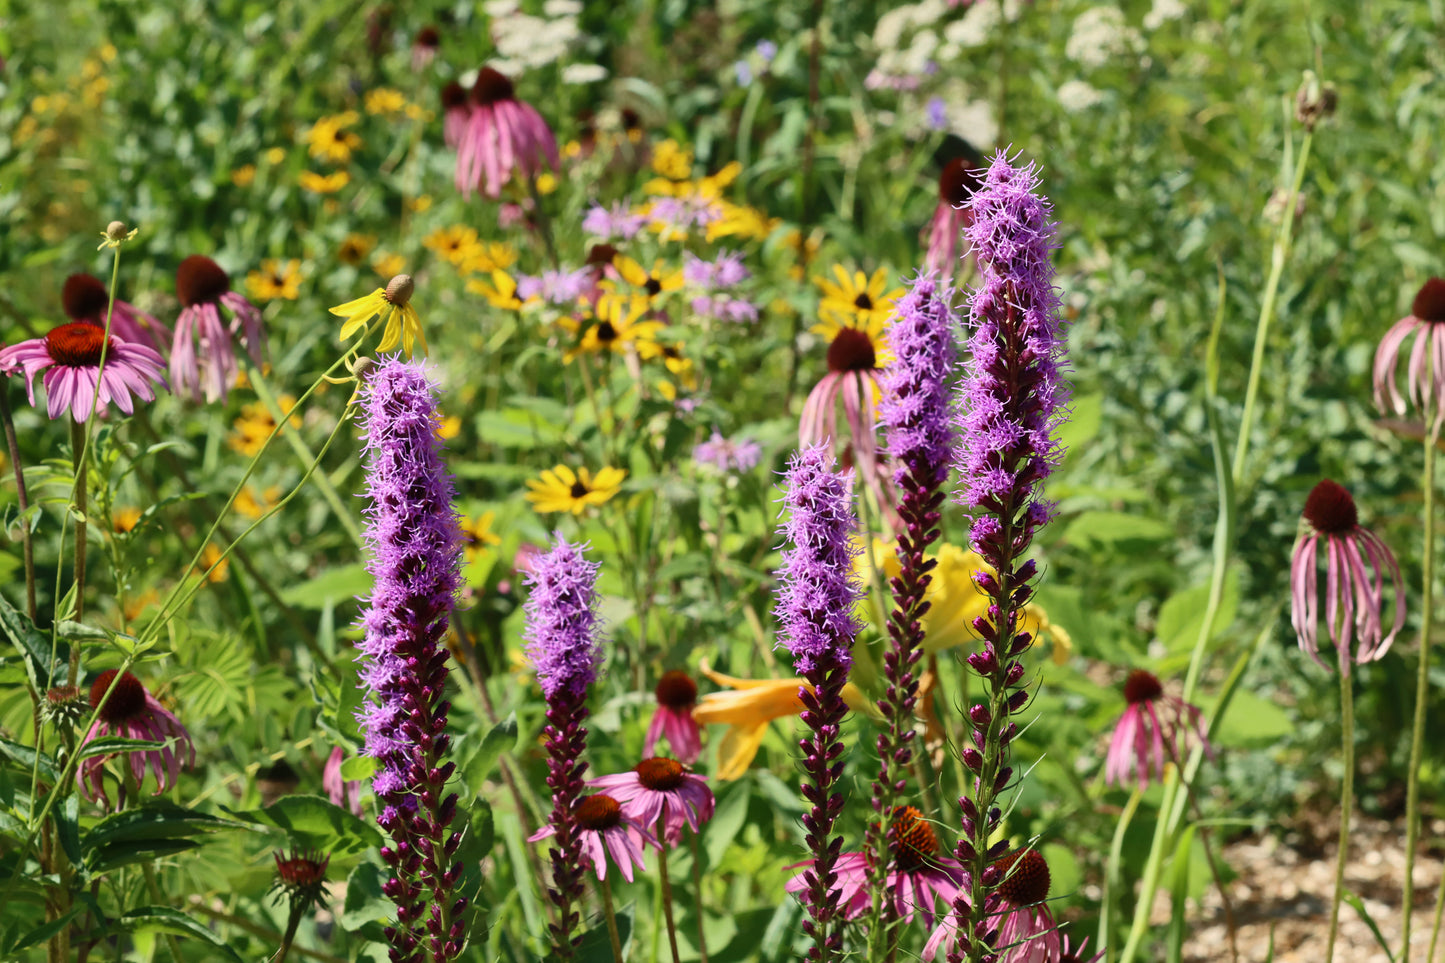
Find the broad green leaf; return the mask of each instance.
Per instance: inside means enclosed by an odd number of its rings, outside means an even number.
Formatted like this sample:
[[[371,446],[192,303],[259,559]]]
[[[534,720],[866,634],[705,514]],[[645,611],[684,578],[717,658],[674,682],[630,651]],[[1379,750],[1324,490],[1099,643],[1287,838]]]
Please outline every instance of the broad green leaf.
[[[382,888],[389,875],[385,868],[365,860],[357,865],[348,879],[344,907],[337,920],[347,931],[356,931],[369,924],[388,921],[395,916],[395,906],[383,893]]]
[[[1063,537],[1063,541],[1088,545],[1100,545],[1105,546],[1134,541],[1160,541],[1174,537],[1173,528],[1164,521],[1144,516],[1111,511],[1093,510],[1080,513],[1068,524]]]
[[[596,925],[583,934],[577,950],[578,963],[613,963],[614,957],[606,919],[599,919]],[[619,940],[624,959],[626,959],[632,936],[635,908],[631,903],[617,910],[615,917]]]
[[[182,838],[159,838],[124,841],[93,849],[88,856],[85,864],[92,873],[102,873],[127,865],[150,863],[162,858],[199,847],[200,843],[192,839]]]
[[[248,824],[215,816],[162,801],[149,801],[137,807],[104,817],[85,834],[82,847],[87,851],[122,842],[151,839],[191,837],[213,832],[235,829],[255,830]]]
[[[46,942],[52,937],[68,926],[88,908],[82,903],[75,904],[65,913],[56,919],[45,924],[20,937],[18,941],[8,947],[7,954],[13,954],[30,947],[39,945]]]
[[[375,758],[367,756],[353,756],[342,763],[340,772],[344,781],[360,781],[370,778],[379,767],[379,762]]]
[[[499,722],[488,732],[462,769],[463,784],[474,793],[480,792],[483,784],[492,773],[501,754],[515,750],[518,737],[518,729],[515,711]]]
[[[367,594],[372,588],[372,578],[363,564],[357,563],[328,569],[311,579],[281,592],[282,600],[294,607],[306,609],[319,609],[329,603],[334,604]]]
[[[139,740],[122,737],[103,737],[84,744],[78,751],[79,758],[83,760],[90,757],[112,753],[121,753],[135,751],[143,751],[162,748],[167,743],[144,740]]]
[[[1157,636],[1171,654],[1190,651],[1197,641],[1208,606],[1209,586],[1205,584],[1184,590],[1170,597],[1161,607],[1156,629]],[[1234,621],[1239,601],[1239,570],[1232,567],[1225,575],[1224,589],[1219,608],[1215,616],[1211,640],[1221,637]]]
[[[17,769],[29,774],[33,769],[36,761],[36,750],[0,736],[0,758],[13,763]],[[52,758],[47,753],[40,753],[39,774],[53,784],[58,777],[58,771]]]
[[[122,930],[134,933],[158,932],[191,938],[207,944],[226,957],[239,963],[243,963],[242,958],[216,934],[202,924],[183,913],[170,907],[158,906],[149,906],[125,912],[115,924]]]
[[[1272,745],[1293,733],[1295,726],[1289,714],[1277,704],[1241,688],[1234,693],[1229,712],[1219,723],[1216,733],[1216,740],[1220,745],[1244,747]],[[1209,714],[1212,714],[1213,706],[1208,704]],[[1210,700],[1201,700],[1207,705]]]
[[[708,866],[719,866],[733,840],[746,822],[748,806],[751,798],[751,784],[745,780],[737,780],[718,790],[715,814],[702,832]]]
[[[352,855],[382,844],[382,837],[376,828],[345,809],[315,795],[291,795],[282,798],[272,805],[256,810],[237,812],[227,809],[235,818],[255,824],[275,827],[286,831],[301,846],[335,856]]]
[[[12,607],[4,597],[0,595],[0,628],[25,659],[27,674],[33,687],[42,694],[51,687],[65,684],[68,674],[69,647],[62,639],[56,638],[52,644],[52,639],[38,630],[27,616]]]

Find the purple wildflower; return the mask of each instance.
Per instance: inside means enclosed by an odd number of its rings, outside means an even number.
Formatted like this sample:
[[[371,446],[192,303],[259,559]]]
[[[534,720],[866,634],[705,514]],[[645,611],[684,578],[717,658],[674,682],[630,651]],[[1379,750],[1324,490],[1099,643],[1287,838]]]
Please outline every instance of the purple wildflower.
[[[751,67],[745,58],[735,62],[734,66],[736,83],[741,87],[746,87],[750,85],[752,80],[752,72]]]
[[[750,323],[758,321],[759,313],[757,307],[747,300],[723,294],[715,295],[699,295],[692,300],[691,307],[694,313],[699,316],[737,323]]]
[[[607,240],[616,239],[629,240],[639,233],[646,225],[648,219],[646,215],[632,213],[625,203],[617,202],[609,208],[594,204],[587,212],[582,221],[582,228],[586,233]]]
[[[841,953],[842,935],[832,921],[840,914],[837,861],[842,840],[831,835],[844,801],[842,794],[833,791],[842,773],[840,723],[847,709],[841,695],[851,664],[851,645],[859,627],[854,612],[862,593],[853,579],[853,560],[857,550],[849,539],[856,527],[852,506],[852,473],[835,474],[830,443],[799,450],[790,463],[784,500],[789,514],[781,532],[786,542],[776,599],[781,641],[793,655],[796,670],[810,685],[800,687],[799,695],[804,707],[801,716],[811,733],[799,743],[804,753],[802,794],[813,804],[802,820],[814,864],[804,872],[805,903],[810,915],[803,928],[815,941],[808,958],[819,963]]]
[[[867,867],[877,920],[870,921],[870,932],[894,950],[892,924],[897,917],[896,904],[884,901],[896,854],[888,847],[885,814],[897,813],[896,800],[910,770],[915,734],[913,719],[919,683],[913,669],[922,656],[925,633],[921,621],[930,606],[924,599],[932,578],[925,551],[939,536],[940,507],[953,441],[951,383],[956,356],[955,319],[950,302],[954,291],[927,273],[914,280],[910,292],[898,302],[888,337],[895,358],[881,376],[883,395],[880,411],[890,455],[895,464],[894,480],[899,489],[897,554],[901,569],[892,584],[894,604],[888,619],[889,645],[884,657],[886,691],[877,704],[885,724],[876,741],[880,767],[872,788],[872,806],[880,818],[867,827],[865,850],[872,860]],[[946,896],[952,904],[958,886]],[[875,940],[873,952],[883,952]]]
[[[589,291],[593,282],[591,268],[584,267],[572,271],[556,270],[545,270],[539,276],[516,275],[516,297],[525,303],[535,297],[554,305],[572,306]]]
[[[81,794],[87,799],[109,803],[102,780],[106,761],[118,758],[128,767],[138,789],[143,784],[148,770],[154,774],[157,795],[176,783],[182,767],[194,767],[196,757],[194,744],[188,730],[145,687],[132,673],[124,672],[117,680],[118,670],[107,670],[94,679],[89,692],[90,707],[100,709],[97,719],[82,741],[81,746],[110,736],[165,744],[159,748],[89,755],[80,763],[76,777]]]
[[[710,465],[725,474],[741,474],[749,472],[760,462],[762,453],[760,444],[746,438],[727,439],[715,428],[708,441],[698,444],[693,450],[693,461],[699,465]]]
[[[756,51],[765,65],[770,64],[772,60],[776,57],[778,50],[777,45],[773,42],[769,40],[760,40],[756,46]]]
[[[176,273],[176,295],[183,307],[176,324],[170,356],[169,371],[173,390],[178,394],[188,394],[196,401],[224,401],[239,372],[231,341],[239,330],[251,359],[259,366],[262,362],[265,339],[260,310],[243,296],[231,290],[229,276],[214,260],[200,255],[192,255],[181,262]],[[230,310],[234,316],[228,325],[223,323],[222,307]]]
[[[1407,410],[1406,399],[1399,393],[1397,370],[1403,346],[1413,334],[1416,338],[1407,366],[1408,397],[1428,426],[1445,418],[1445,279],[1431,277],[1418,291],[1412,303],[1411,313],[1398,321],[1388,330],[1378,346],[1373,367],[1374,396],[1377,407],[1386,414],[1401,415]]]
[[[742,253],[723,250],[712,261],[702,260],[689,252],[684,254],[683,278],[688,284],[707,289],[719,289],[732,287],[750,278],[752,273],[745,266]]]
[[[74,321],[82,321],[104,329],[108,311],[110,316],[110,333],[125,342],[143,344],[160,354],[168,350],[172,337],[171,330],[153,316],[118,298],[111,305],[108,287],[99,279],[89,274],[79,273],[67,277],[62,288],[62,303],[67,316]]]
[[[590,781],[589,785],[603,791],[622,804],[623,812],[644,827],[657,830],[657,838],[672,847],[679,842],[684,824],[696,834],[715,812],[715,797],[706,784],[706,777],[694,773],[678,760],[665,757],[651,757],[641,761],[631,770],[599,777]]]
[[[1179,762],[1179,738],[1181,734],[1193,734],[1208,754],[1213,755],[1198,708],[1176,697],[1166,695],[1159,679],[1148,671],[1135,669],[1126,679],[1123,690],[1127,705],[1114,731],[1106,759],[1105,785],[1123,784],[1136,772],[1139,791],[1147,789],[1151,774],[1163,780],[1165,760]]]
[[[999,151],[969,202],[973,220],[965,232],[979,266],[980,282],[970,295],[971,359],[961,388],[960,439],[953,458],[963,484],[957,500],[975,511],[970,540],[989,568],[975,572],[975,582],[990,602],[987,614],[973,621],[984,646],[967,660],[982,679],[984,700],[969,708],[972,740],[962,749],[962,762],[974,775],[972,796],[960,798],[962,832],[955,855],[969,870],[969,886],[960,890],[953,909],[957,937],[947,954],[950,963],[967,959],[980,963],[1001,946],[998,913],[1004,874],[995,863],[1006,851],[1006,840],[989,845],[1001,818],[995,802],[1013,778],[1007,750],[1019,727],[1007,718],[1029,701],[1020,657],[1033,640],[1020,626],[1022,609],[1032,596],[1036,564],[1025,556],[1036,530],[1052,512],[1037,490],[1063,455],[1053,433],[1067,408],[1065,341],[1049,252],[1056,246],[1050,204],[1037,190],[1039,182],[1035,166],[1016,167]]]
[[[649,220],[663,229],[663,238],[675,238],[686,234],[693,228],[702,228],[722,218],[723,210],[717,201],[702,194],[690,194],[682,197],[659,197],[651,203],[648,213]]]
[[[378,822],[394,842],[380,851],[392,874],[382,891],[397,904],[397,924],[386,929],[392,961],[453,960],[464,946],[466,899],[454,899],[453,891],[463,865],[452,861],[463,834],[447,831],[456,814],[457,796],[441,794],[456,764],[445,761],[450,742],[446,727],[449,704],[444,698],[447,650],[442,643],[459,583],[461,535],[437,431],[440,421],[432,388],[420,364],[382,357],[363,389],[369,522],[366,529],[374,587],[362,620],[363,685],[378,698],[358,714],[366,732],[364,752],[381,763],[372,785],[381,809]]]
[[[364,815],[361,797],[361,781],[345,780],[342,774],[342,766],[344,759],[344,750],[339,746],[335,746],[329,756],[323,770],[322,787],[333,804],[347,807],[357,816]]]
[[[1349,674],[1351,664],[1382,659],[1405,622],[1406,607],[1401,569],[1387,546],[1378,536],[1358,523],[1358,511],[1350,493],[1340,484],[1326,478],[1316,485],[1306,500],[1303,515],[1311,530],[1295,547],[1291,566],[1292,620],[1301,648],[1319,665],[1317,628],[1318,620],[1317,558],[1322,544],[1326,561],[1325,622],[1330,639],[1336,648],[1342,673]],[[1387,636],[1382,623],[1384,575],[1392,576],[1396,618]],[[1359,646],[1352,652],[1351,647],[1357,635]]]
[[[582,726],[589,712],[584,704],[588,687],[594,681],[603,658],[595,608],[598,565],[585,559],[582,546],[569,543],[558,533],[556,546],[535,561],[525,578],[531,592],[525,604],[527,652],[548,705],[543,733],[549,758],[547,784],[552,789],[553,808],[549,822],[556,842],[551,854],[552,884],[547,893],[558,909],[557,920],[550,925],[557,957],[571,960],[580,935],[573,936],[580,919],[584,841],[576,822],[576,807],[581,796],[586,763],[581,761],[588,731]]]
[[[926,116],[929,127],[933,130],[938,131],[945,130],[948,126],[948,117],[945,100],[941,97],[933,96],[926,104]]]

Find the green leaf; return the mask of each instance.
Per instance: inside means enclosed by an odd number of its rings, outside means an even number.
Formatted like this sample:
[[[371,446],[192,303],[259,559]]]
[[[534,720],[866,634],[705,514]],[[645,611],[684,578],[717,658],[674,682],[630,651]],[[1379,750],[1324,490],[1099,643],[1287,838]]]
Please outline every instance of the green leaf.
[[[348,878],[344,908],[337,920],[346,931],[356,931],[369,924],[388,921],[395,916],[395,907],[391,900],[384,896],[382,888],[389,875],[386,869],[370,862],[360,862]]]
[[[353,756],[342,763],[340,773],[344,781],[360,781],[370,778],[379,767],[379,761],[372,757],[366,756]]]
[[[82,850],[79,832],[79,794],[72,792],[61,801],[52,811],[52,817],[56,826],[57,835],[68,858],[74,863],[80,863],[82,859]]]
[[[22,937],[7,949],[7,955],[12,954],[47,941],[66,927],[74,920],[87,910],[87,906],[83,903],[77,903],[60,917],[37,928]]]
[[[1101,429],[1103,395],[1099,393],[1079,395],[1071,400],[1069,417],[1058,429],[1058,440],[1061,447],[1067,450],[1070,456],[1076,457],[1086,443],[1094,439]]]
[[[1156,629],[1157,636],[1171,654],[1190,651],[1197,641],[1208,606],[1209,586],[1204,584],[1181,591],[1170,597],[1161,607]],[[1220,638],[1234,622],[1239,600],[1239,569],[1231,568],[1225,575],[1224,590],[1214,622],[1211,640]]]
[[[253,830],[247,823],[229,820],[162,801],[151,801],[134,808],[110,815],[100,820],[85,834],[83,848],[88,851],[122,842],[195,836],[230,829]]]
[[[363,564],[357,563],[328,569],[313,578],[280,593],[284,602],[294,607],[312,610],[367,594],[372,588],[372,577]]]
[[[382,838],[377,829],[345,809],[315,795],[290,795],[282,798],[272,805],[256,810],[241,812],[226,810],[238,819],[259,825],[271,826],[286,831],[299,845],[335,856],[351,855],[382,845]]]
[[[78,757],[82,760],[95,756],[111,753],[152,750],[164,747],[166,743],[147,740],[139,740],[122,737],[103,737],[84,744],[78,751]]]
[[[159,859],[199,847],[200,843],[192,839],[178,838],[162,838],[158,839],[142,839],[117,843],[92,850],[85,864],[92,873],[104,873],[123,866],[144,863],[151,863]]]
[[[514,751],[518,738],[518,728],[515,712],[512,712],[489,731],[463,767],[462,776],[464,785],[475,794],[480,791],[483,784],[493,771],[502,753]]]
[[[718,792],[714,815],[704,830],[704,844],[708,866],[720,866],[727,850],[746,821],[748,807],[751,797],[751,786],[747,781],[739,780],[728,784]]]
[[[1251,692],[1242,689],[1234,693],[1229,713],[1221,719],[1216,732],[1216,741],[1219,745],[1242,747],[1272,745],[1294,732],[1295,726],[1289,715],[1280,706]],[[1206,708],[1206,715],[1213,715],[1214,706],[1206,698],[1200,708]]]
[[[0,757],[15,764],[16,768],[26,773],[34,771],[37,750],[0,736]],[[53,785],[57,779],[58,773],[54,760],[48,754],[41,752],[39,774]]]
[[[28,676],[33,687],[42,694],[51,687],[65,684],[68,673],[69,646],[57,637],[52,653],[52,639],[38,630],[27,616],[12,607],[4,597],[0,594],[0,628],[24,657]]]
[[[1383,935],[1377,924],[1369,913],[1360,896],[1348,889],[1341,892],[1341,899],[1353,908],[1365,923],[1388,958],[1393,963],[1396,958],[1389,944]]]
[[[483,411],[474,417],[474,426],[477,434],[485,443],[503,448],[511,448],[524,451],[542,448],[550,448],[560,444],[563,438],[563,429],[557,426],[562,422],[546,419],[533,412],[518,408],[508,408],[495,411]]]
[[[582,935],[577,951],[577,957],[580,963],[613,963],[614,957],[606,920],[602,919],[592,928]],[[623,959],[626,959],[631,940],[635,910],[633,904],[627,904],[618,911],[615,916]]]
[[[159,932],[191,938],[209,945],[229,959],[242,963],[242,958],[219,937],[205,926],[178,910],[162,906],[147,906],[124,913],[117,922],[119,930],[138,934]]]
[[[1109,546],[1126,542],[1149,541],[1160,541],[1173,537],[1174,531],[1170,525],[1159,519],[1113,511],[1092,510],[1080,513],[1068,525],[1063,536],[1064,541],[1076,543],[1086,546]]]

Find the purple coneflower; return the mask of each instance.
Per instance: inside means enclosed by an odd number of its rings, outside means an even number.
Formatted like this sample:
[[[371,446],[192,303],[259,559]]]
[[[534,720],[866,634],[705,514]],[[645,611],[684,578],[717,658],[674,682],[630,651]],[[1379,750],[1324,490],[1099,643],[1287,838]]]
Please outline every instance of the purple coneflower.
[[[1378,346],[1373,365],[1374,399],[1381,412],[1398,415],[1407,411],[1406,399],[1400,395],[1397,383],[1397,368],[1404,343],[1414,334],[1416,339],[1410,355],[1407,371],[1408,399],[1428,424],[1445,417],[1445,279],[1431,277],[1420,289],[1413,300],[1411,313],[1398,321],[1388,330]]]
[[[189,393],[194,401],[224,401],[237,375],[238,370],[231,338],[239,330],[251,358],[260,366],[264,341],[261,312],[243,296],[231,290],[229,276],[213,259],[193,254],[181,262],[176,273],[176,294],[183,307],[175,328],[169,367],[173,390],[179,393]],[[222,320],[221,307],[227,308],[235,315],[228,326]]]
[[[710,466],[725,474],[743,474],[749,472],[760,463],[762,452],[761,446],[756,442],[743,437],[727,439],[715,428],[708,441],[700,443],[693,448],[693,462],[700,466]]]
[[[536,175],[545,163],[555,171],[561,166],[555,137],[543,118],[531,105],[517,99],[511,80],[493,68],[483,67],[469,93],[469,117],[458,148],[455,184],[468,199],[474,190],[483,189],[490,198],[499,198],[503,187],[516,171],[527,177]]]
[[[128,672],[118,675],[118,670],[108,670],[97,677],[90,687],[91,709],[100,708],[98,717],[82,741],[82,746],[106,737],[165,743],[163,747],[89,756],[80,763],[76,778],[82,795],[93,801],[109,802],[103,783],[104,763],[121,755],[138,789],[144,784],[147,769],[154,774],[157,795],[176,782],[182,767],[194,767],[196,757],[194,744],[189,733],[179,720],[153,697],[137,677]],[[101,704],[109,690],[110,696]]]
[[[429,25],[420,29],[413,38],[411,49],[411,65],[414,72],[423,72],[434,60],[440,47],[440,31],[434,26]]]
[[[109,290],[103,282],[89,274],[79,273],[67,277],[62,289],[62,303],[67,316],[74,321],[82,321],[104,329],[106,325],[107,312],[110,307]],[[155,318],[126,301],[117,298],[110,313],[110,333],[126,342],[145,345],[160,354],[168,349],[172,336],[171,330]]]
[[[543,735],[548,755],[548,785],[552,792],[553,808],[548,822],[556,841],[551,854],[552,883],[547,892],[558,910],[558,920],[549,924],[556,953],[563,959],[572,959],[579,936],[572,935],[581,918],[577,906],[582,894],[582,860],[584,844],[575,816],[587,765],[581,758],[586,742],[586,690],[596,679],[602,658],[596,611],[596,584],[598,565],[585,559],[582,546],[567,542],[559,533],[555,547],[533,561],[525,579],[531,593],[525,603],[527,652],[548,707]]]
[[[603,776],[590,781],[588,785],[601,790],[621,803],[627,815],[643,826],[656,827],[661,823],[659,838],[670,845],[675,845],[681,838],[681,831],[684,824],[695,833],[712,817],[716,801],[706,782],[706,777],[693,773],[678,760],[664,757],[646,758],[630,771]]]
[[[621,804],[612,796],[599,793],[582,797],[574,807],[573,818],[576,833],[581,841],[582,851],[601,881],[605,881],[609,853],[626,881],[633,882],[635,868],[645,871],[644,843],[659,848],[659,843],[644,824],[623,811]],[[555,836],[555,827],[549,824],[528,838],[529,842]]]
[[[92,401],[103,411],[112,401],[126,415],[133,412],[132,394],[148,402],[156,397],[151,383],[163,384],[164,360],[153,350],[141,344],[129,343],[112,334],[108,341],[103,330],[87,322],[71,322],[52,329],[45,337],[25,341],[0,350],[0,372],[12,374],[19,370],[24,374],[29,402],[35,406],[34,377],[42,371],[47,400],[47,413],[52,420],[60,418],[68,410],[76,423],[84,423],[92,415]]]
[[[1325,666],[1318,656],[1318,615],[1317,560],[1322,542],[1327,570],[1325,593],[1325,618],[1328,634],[1338,653],[1341,671],[1348,674],[1352,663],[1375,661],[1385,655],[1405,621],[1406,603],[1400,567],[1381,538],[1359,524],[1355,501],[1344,487],[1327,478],[1311,489],[1302,515],[1311,530],[1296,543],[1291,566],[1292,620],[1300,646],[1318,664]],[[1391,576],[1395,601],[1395,619],[1388,636],[1383,633],[1382,621],[1384,574]],[[1357,636],[1358,647],[1350,649]]]
[[[972,221],[972,209],[967,203],[980,182],[965,158],[954,158],[945,165],[940,175],[938,184],[939,200],[927,232],[925,269],[950,279],[957,273],[959,240],[962,233]]]
[[[1180,733],[1192,733],[1208,753],[1212,754],[1198,708],[1176,697],[1166,695],[1159,678],[1144,670],[1134,670],[1127,676],[1123,690],[1127,705],[1115,728],[1106,758],[1105,785],[1122,785],[1135,773],[1140,792],[1147,788],[1151,777],[1163,778],[1165,761],[1178,761]]]
[[[698,689],[694,680],[685,672],[678,670],[668,670],[660,678],[655,688],[657,706],[647,732],[644,745],[644,755],[650,758],[656,756],[655,749],[660,738],[666,738],[675,757],[685,765],[691,766],[701,753],[701,730],[692,713],[697,703]]]
[[[454,489],[441,455],[436,401],[422,366],[393,356],[380,358],[365,384],[363,401],[369,524],[366,529],[374,587],[361,621],[362,683],[376,698],[357,714],[365,729],[365,752],[381,764],[371,784],[381,810],[377,822],[393,841],[380,852],[392,875],[382,890],[397,905],[397,925],[386,928],[393,961],[414,960],[426,941],[431,960],[441,961],[458,957],[464,945],[466,900],[453,897],[463,866],[454,860],[463,833],[448,830],[456,815],[457,797],[443,790],[456,765],[448,760],[445,638],[460,579],[461,535],[453,503]]]
[[[516,276],[516,297],[525,302],[536,298],[558,306],[575,306],[579,299],[587,295],[594,285],[593,272],[590,267],[585,266],[575,270],[544,270],[540,275],[534,276],[520,274]]]
[[[901,806],[893,808],[887,835],[890,857],[884,885],[892,906],[893,918],[910,922],[916,911],[927,928],[933,928],[936,917],[947,914],[962,882],[963,870],[956,860],[942,854],[936,833],[915,807]],[[850,920],[857,919],[868,911],[871,901],[869,890],[869,868],[874,857],[866,852],[848,852],[837,857],[838,901],[843,918]],[[785,888],[805,899],[808,886],[804,873],[792,878]],[[936,908],[942,903],[942,915]]]
[[[784,501],[789,513],[780,533],[785,543],[776,596],[776,613],[780,624],[779,641],[791,651],[797,672],[810,684],[798,691],[804,707],[801,717],[811,732],[799,743],[804,755],[802,792],[812,805],[802,819],[814,863],[804,872],[805,900],[810,915],[803,928],[815,941],[809,958],[820,963],[841,952],[842,936],[833,922],[839,911],[837,858],[841,839],[833,836],[834,825],[843,805],[843,794],[834,791],[843,770],[840,724],[848,708],[841,695],[852,661],[851,646],[859,627],[854,610],[862,594],[853,578],[855,548],[850,538],[857,526],[852,507],[851,475],[833,472],[834,459],[826,444],[796,452],[789,467]]]
[[[1050,884],[1050,873],[1044,857],[1034,849],[1007,856],[994,863],[991,869],[1001,880],[995,889],[1001,901],[996,935],[992,942],[998,952],[997,963],[1060,963],[1063,945],[1057,926],[1045,902]],[[923,952],[924,961],[933,960],[941,950],[957,951],[957,917],[951,914],[932,934]]]
[[[357,816],[363,815],[361,796],[362,786],[359,780],[346,781],[342,774],[342,766],[344,759],[344,752],[341,746],[335,746],[329,756],[323,770],[322,787],[333,804],[346,807]]]
[[[441,89],[440,98],[443,114],[443,132],[445,145],[454,150],[459,149],[465,135],[470,115],[467,90],[459,83],[451,80]]]
[[[973,621],[984,645],[966,661],[982,679],[983,699],[967,711],[973,733],[961,753],[964,766],[973,774],[971,795],[960,799],[962,833],[955,854],[969,871],[969,886],[960,890],[952,917],[957,937],[947,957],[953,963],[965,958],[980,963],[1002,946],[991,924],[1000,900],[1001,875],[994,862],[1006,852],[1006,840],[992,841],[1002,818],[995,801],[1014,779],[1008,748],[1019,727],[1008,719],[1029,701],[1021,658],[1033,639],[1022,627],[1022,612],[1032,596],[1037,564],[1026,556],[1036,530],[1051,518],[1052,508],[1038,490],[1063,455],[1054,433],[1067,410],[1066,343],[1050,254],[1056,243],[1056,230],[1034,166],[1016,167],[999,151],[970,200],[972,222],[965,231],[981,275],[970,297],[970,359],[960,393],[959,439],[953,462],[964,484],[956,498],[974,514],[970,543],[986,564],[973,578],[989,603],[987,614]]]

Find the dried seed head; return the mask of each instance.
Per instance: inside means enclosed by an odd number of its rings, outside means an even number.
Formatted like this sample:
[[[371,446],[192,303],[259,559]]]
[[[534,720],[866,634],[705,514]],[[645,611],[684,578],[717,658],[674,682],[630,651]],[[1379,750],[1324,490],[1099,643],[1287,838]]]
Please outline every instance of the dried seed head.
[[[668,791],[678,788],[685,780],[686,768],[676,760],[662,756],[641,761],[635,768],[640,784],[645,788],[656,791]]]
[[[696,705],[698,690],[696,684],[687,673],[679,670],[669,670],[662,675],[655,688],[655,696],[659,705],[675,709],[686,709]]]
[[[1329,479],[1324,479],[1313,488],[1308,497],[1302,515],[1316,531],[1322,534],[1343,533],[1351,530],[1358,525],[1358,512],[1352,497],[1344,487]]]
[[[183,260],[176,270],[176,296],[184,307],[216,302],[223,295],[230,291],[229,275],[213,260],[201,255],[192,255]]]
[[[108,240],[116,242],[123,241],[127,239],[129,232],[128,226],[123,221],[117,220],[113,220],[106,227],[105,233]]]
[[[398,274],[391,279],[385,289],[383,296],[389,303],[398,308],[405,307],[414,293],[415,285],[412,276],[405,274]]]

